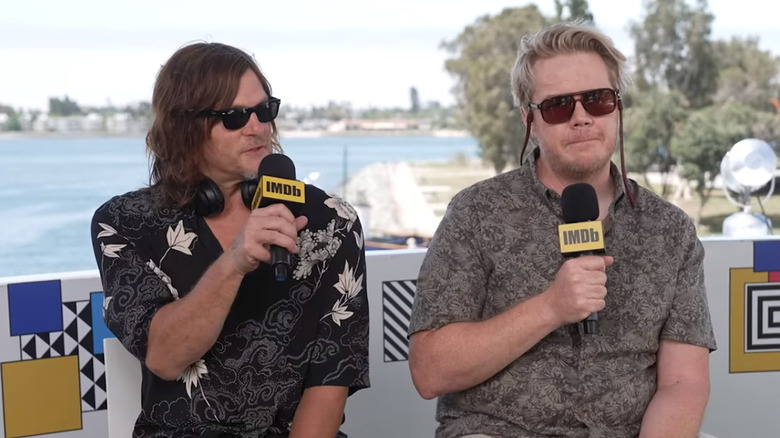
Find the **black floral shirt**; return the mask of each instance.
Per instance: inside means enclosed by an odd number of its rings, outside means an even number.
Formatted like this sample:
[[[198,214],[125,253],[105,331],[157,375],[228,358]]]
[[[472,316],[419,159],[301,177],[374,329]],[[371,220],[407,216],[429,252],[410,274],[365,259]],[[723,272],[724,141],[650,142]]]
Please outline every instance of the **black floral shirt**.
[[[304,389],[319,385],[347,386],[350,394],[369,385],[368,366],[368,311],[363,234],[355,209],[337,197],[331,197],[313,186],[307,186],[304,214],[310,221],[298,236],[299,253],[294,256],[290,278],[283,282],[275,281],[271,267],[264,264],[245,276],[217,341],[201,359],[188,367],[176,381],[163,381],[143,366],[142,408],[133,437],[188,437],[219,430],[240,437],[257,437],[288,431]],[[144,364],[150,323],[158,308],[187,295],[203,273],[222,253],[222,248],[204,220],[189,209],[161,209],[156,189],[144,189],[112,198],[96,211],[91,226],[94,250],[105,292],[104,317],[107,325],[129,351]]]
[[[625,438],[637,436],[646,407],[655,392],[657,352],[662,338],[716,349],[704,287],[703,266],[704,250],[686,213],[643,188],[639,188],[637,208],[632,209],[624,193],[618,171],[613,164],[612,175],[618,195],[604,224],[606,252],[616,260],[608,269],[606,308],[599,313],[598,333],[585,335],[581,324],[564,325],[548,335],[518,359],[486,381],[470,389],[440,396],[437,403],[438,438],[447,438],[479,433],[498,438],[564,437]],[[542,292],[553,281],[565,258],[560,253],[557,228],[563,221],[559,195],[543,186],[537,179],[533,163],[476,184],[455,196],[429,247],[420,272],[410,326],[410,334],[455,322],[483,320],[497,315],[522,300]]]

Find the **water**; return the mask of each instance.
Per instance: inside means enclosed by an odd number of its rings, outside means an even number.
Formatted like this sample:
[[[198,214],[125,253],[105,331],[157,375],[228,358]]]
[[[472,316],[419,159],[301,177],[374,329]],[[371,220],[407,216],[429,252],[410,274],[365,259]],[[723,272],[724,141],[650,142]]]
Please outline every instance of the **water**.
[[[0,277],[31,274],[95,269],[89,231],[90,220],[95,209],[112,196],[145,186],[148,182],[148,165],[143,137],[133,138],[30,138],[0,139]],[[282,146],[296,164],[298,180],[320,175],[313,183],[328,191],[334,191],[345,175],[352,175],[369,164],[377,162],[449,160],[457,156],[477,157],[478,146],[471,137],[382,136],[378,137],[348,137],[282,138]]]

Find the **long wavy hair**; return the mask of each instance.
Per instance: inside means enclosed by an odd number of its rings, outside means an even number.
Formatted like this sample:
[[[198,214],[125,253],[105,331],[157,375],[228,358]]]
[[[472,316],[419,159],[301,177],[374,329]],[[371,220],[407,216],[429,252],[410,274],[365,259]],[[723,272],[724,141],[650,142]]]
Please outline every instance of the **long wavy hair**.
[[[249,70],[256,74],[268,96],[272,96],[270,83],[262,73],[253,57],[242,50],[225,44],[199,42],[183,46],[174,53],[159,71],[153,91],[152,104],[153,123],[146,137],[147,152],[150,162],[150,185],[160,189],[163,203],[168,206],[183,206],[191,201],[201,180],[205,178],[200,170],[204,146],[214,125],[221,122],[219,118],[196,117],[198,112],[205,109],[218,109],[230,107],[237,94],[241,77]],[[281,152],[276,124],[272,122],[271,146],[275,151]]]

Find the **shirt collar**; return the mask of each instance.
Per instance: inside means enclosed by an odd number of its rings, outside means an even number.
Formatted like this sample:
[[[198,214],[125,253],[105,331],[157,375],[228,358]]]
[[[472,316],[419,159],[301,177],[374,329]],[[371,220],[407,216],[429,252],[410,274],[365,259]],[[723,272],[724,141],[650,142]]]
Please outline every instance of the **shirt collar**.
[[[548,188],[539,180],[536,168],[536,162],[540,156],[540,151],[538,145],[530,153],[521,167],[522,173],[528,184],[530,184],[535,194],[540,197],[549,201],[555,201],[554,203],[559,205],[556,209],[559,214],[560,195]],[[617,166],[614,162],[610,162],[610,175],[613,182],[615,196],[610,206],[610,216],[613,210],[619,206],[628,202],[625,196],[625,189],[622,180],[621,174]],[[635,184],[631,179],[628,184]],[[638,198],[637,204],[641,203]]]

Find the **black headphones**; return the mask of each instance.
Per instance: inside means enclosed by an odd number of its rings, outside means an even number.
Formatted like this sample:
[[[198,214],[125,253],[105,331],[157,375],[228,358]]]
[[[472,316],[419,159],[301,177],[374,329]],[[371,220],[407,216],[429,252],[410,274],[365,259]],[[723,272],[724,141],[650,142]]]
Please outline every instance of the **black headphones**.
[[[200,182],[192,201],[192,205],[195,211],[199,216],[206,217],[218,214],[224,210],[224,197],[218,185],[210,179],[206,178]],[[243,202],[247,208],[251,208],[251,204],[258,184],[257,180],[247,180],[240,183],[240,189]]]

